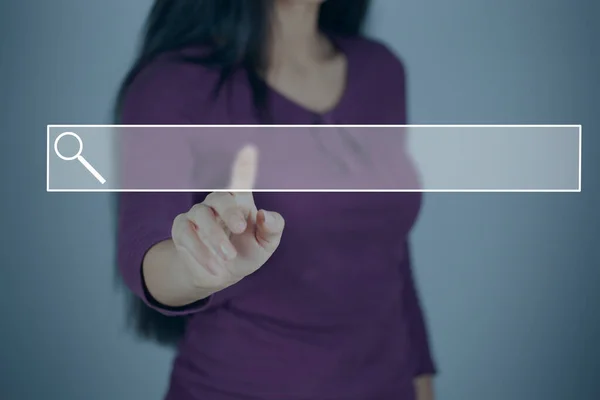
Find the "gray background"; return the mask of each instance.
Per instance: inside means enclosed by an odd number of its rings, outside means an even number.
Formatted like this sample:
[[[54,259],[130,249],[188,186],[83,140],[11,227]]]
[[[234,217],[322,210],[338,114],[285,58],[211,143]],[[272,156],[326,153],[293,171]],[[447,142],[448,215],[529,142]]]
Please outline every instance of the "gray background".
[[[600,389],[597,379],[600,370],[599,280],[600,194],[596,172],[600,168],[598,99],[600,62],[598,55],[600,3],[594,0],[432,0],[425,2],[398,0],[376,0],[370,31],[393,45],[407,63],[410,82],[410,114],[412,123],[583,123],[583,192],[579,194],[429,194],[414,236],[416,271],[441,373],[436,383],[440,399],[525,400],[599,399]],[[2,198],[1,265],[0,398],[10,400],[47,399],[159,399],[167,381],[172,351],[137,340],[125,330],[123,299],[113,287],[113,231],[109,195],[45,193],[46,123],[108,123],[109,103],[133,53],[136,34],[150,0],[18,0],[0,2],[0,131],[2,135],[2,180],[6,189]]]

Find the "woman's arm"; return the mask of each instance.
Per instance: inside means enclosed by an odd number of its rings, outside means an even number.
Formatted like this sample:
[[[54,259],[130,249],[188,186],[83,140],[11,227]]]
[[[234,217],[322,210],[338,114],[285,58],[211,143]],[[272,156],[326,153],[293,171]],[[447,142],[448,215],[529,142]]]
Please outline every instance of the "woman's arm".
[[[171,126],[214,122],[208,107],[198,107],[210,99],[215,75],[214,71],[170,58],[154,63],[141,72],[129,88],[122,104],[121,123],[129,126],[119,129],[119,176],[123,187],[162,191],[153,193],[146,192],[121,193],[119,208],[119,266],[126,285],[149,306],[166,315],[185,315],[215,306],[242,292],[247,285],[239,282],[241,278],[261,267],[277,248],[284,225],[283,217],[274,212],[258,211],[251,194],[195,194],[187,192],[161,192],[166,189],[187,190],[192,187],[208,187],[225,173],[231,173],[231,181],[244,187],[253,187],[258,154],[250,145],[238,150],[229,135],[217,135]],[[212,164],[199,167],[195,162],[216,149],[231,149],[233,166]],[[234,233],[236,244],[245,250],[240,257],[227,233]],[[145,125],[164,125],[149,128]]]
[[[119,194],[118,243],[118,264],[124,282],[133,293],[139,297],[149,306],[166,315],[185,315],[208,307],[208,293],[201,293],[189,280],[171,239],[171,233],[173,222],[177,215],[188,212],[196,197],[191,193],[179,192],[169,193],[159,192],[153,193],[132,192]],[[190,100],[186,95],[192,86],[202,88],[207,82],[198,82],[198,71],[164,56],[156,60],[143,69],[128,87],[121,102],[120,123],[124,125],[151,125],[166,124],[181,125],[191,123]],[[188,171],[194,166],[188,143],[181,134],[169,135],[169,131],[162,129],[159,133],[153,128],[144,132],[142,128],[122,128],[117,139],[119,143],[119,176],[123,187],[141,187],[158,188],[162,180],[168,179],[170,184],[180,184],[171,181],[176,171]],[[154,171],[158,164],[152,160],[169,159],[171,172]]]
[[[204,294],[190,282],[171,239],[171,230],[174,218],[181,213],[187,212],[192,204],[192,195],[188,193],[121,193],[119,199],[118,258],[120,272],[127,287],[150,307],[166,315],[183,315],[199,311],[208,306],[208,299],[201,301],[210,294]]]
[[[172,239],[168,239],[157,244],[150,248],[143,260],[142,271],[143,279],[149,292],[153,298],[161,304],[173,308],[185,307],[209,297],[212,293],[197,287],[190,281],[188,272],[182,262],[174,243]]]

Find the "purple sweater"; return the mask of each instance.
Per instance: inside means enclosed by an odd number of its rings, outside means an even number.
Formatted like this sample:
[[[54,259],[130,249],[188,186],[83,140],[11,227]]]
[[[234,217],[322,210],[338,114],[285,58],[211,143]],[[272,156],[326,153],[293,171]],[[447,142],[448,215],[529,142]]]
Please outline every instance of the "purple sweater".
[[[214,295],[205,303],[177,311],[163,309],[147,296],[141,273],[142,258],[151,246],[168,238],[174,217],[202,200],[207,193],[125,193],[120,196],[121,208],[119,227],[119,265],[127,286],[149,306],[167,315],[185,315],[189,317],[186,334],[180,343],[174,364],[167,400],[410,400],[414,398],[412,380],[417,375],[434,373],[435,369],[429,349],[425,325],[411,272],[407,236],[417,217],[421,196],[414,193],[256,193],[257,207],[280,212],[287,221],[280,248],[263,267],[237,284]],[[215,100],[211,91],[218,77],[217,73],[195,65],[185,64],[165,55],[144,69],[135,80],[124,99],[123,124],[255,124],[250,89],[243,73],[235,75],[230,86]],[[406,124],[405,76],[402,64],[384,45],[364,39],[338,39],[337,44],[348,58],[349,68],[346,92],[336,108],[325,115],[316,115],[274,91],[270,93],[270,112],[277,124]]]

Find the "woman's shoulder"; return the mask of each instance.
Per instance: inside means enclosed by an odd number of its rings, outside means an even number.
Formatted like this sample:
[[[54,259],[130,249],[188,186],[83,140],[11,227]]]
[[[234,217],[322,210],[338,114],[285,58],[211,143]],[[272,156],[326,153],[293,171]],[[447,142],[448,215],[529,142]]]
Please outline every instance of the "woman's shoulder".
[[[182,50],[167,52],[159,55],[139,68],[134,75],[124,91],[122,104],[124,115],[134,116],[136,114],[143,113],[144,123],[167,124],[178,122],[172,121],[164,121],[162,115],[171,114],[176,114],[180,116],[181,123],[190,123],[186,120],[193,118],[198,111],[199,105],[208,101],[219,78],[219,72],[188,60],[201,54],[201,49],[187,48]],[[148,122],[149,117],[152,121]]]
[[[189,61],[203,55],[202,49],[189,47],[179,50],[166,52],[162,53],[155,57],[140,68],[131,84],[132,87],[143,87],[148,86],[161,87],[188,87],[193,83],[205,83],[205,80],[216,79],[218,75],[217,71],[204,66],[199,63]]]

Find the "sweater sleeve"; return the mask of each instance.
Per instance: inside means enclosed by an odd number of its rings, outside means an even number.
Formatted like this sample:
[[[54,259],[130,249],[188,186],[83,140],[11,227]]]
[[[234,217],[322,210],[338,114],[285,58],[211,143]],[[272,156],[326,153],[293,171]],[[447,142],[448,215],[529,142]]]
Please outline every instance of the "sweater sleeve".
[[[426,322],[421,305],[411,264],[410,250],[408,245],[406,245],[406,256],[404,260],[403,270],[405,275],[404,295],[406,311],[406,316],[408,320],[411,345],[411,355],[414,365],[414,376],[427,375],[436,375],[437,369],[432,356],[427,329]]]
[[[120,273],[126,286],[147,305],[163,314],[171,316],[186,315],[206,309],[214,302],[212,297],[182,308],[172,308],[159,304],[149,293],[143,280],[142,263],[147,251],[157,243],[171,238],[171,231],[173,220],[177,215],[188,211],[196,199],[193,193],[177,192],[127,192],[119,194],[118,215],[117,261]],[[158,61],[150,65],[140,72],[129,86],[121,104],[120,123],[124,125],[189,124],[193,122],[187,113],[187,100],[184,94],[191,89],[183,87],[192,83],[183,78],[187,72],[184,67],[173,62]],[[180,168],[187,168],[189,161],[185,156],[187,143],[181,140],[181,135],[169,136],[167,131],[164,135],[152,135],[152,143],[143,143],[145,157],[153,156],[165,158],[165,146],[159,142],[167,139],[169,156],[173,154],[172,163],[178,163]],[[128,135],[124,133],[118,138],[120,159],[120,179],[137,174],[144,165],[138,154],[141,143],[136,143],[139,139],[139,135]]]

